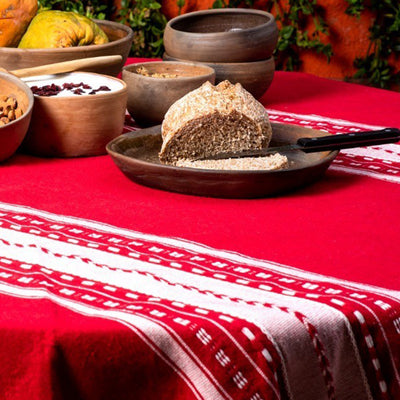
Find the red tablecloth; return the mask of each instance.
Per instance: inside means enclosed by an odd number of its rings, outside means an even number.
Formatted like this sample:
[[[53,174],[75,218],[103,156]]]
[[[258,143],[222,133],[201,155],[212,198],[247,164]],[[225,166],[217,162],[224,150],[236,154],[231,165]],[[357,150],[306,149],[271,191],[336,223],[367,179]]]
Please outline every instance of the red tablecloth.
[[[19,154],[1,165],[0,192],[0,356],[0,397],[7,399],[249,399],[387,399],[400,397],[400,299],[397,255],[400,208],[400,144],[343,151],[328,170],[325,178],[310,186],[284,196],[253,200],[213,199],[165,192],[137,185],[123,175],[108,156],[71,159],[45,159]],[[400,94],[301,74],[277,72],[271,87],[262,100],[272,120],[314,127],[334,133],[389,126],[400,127]]]

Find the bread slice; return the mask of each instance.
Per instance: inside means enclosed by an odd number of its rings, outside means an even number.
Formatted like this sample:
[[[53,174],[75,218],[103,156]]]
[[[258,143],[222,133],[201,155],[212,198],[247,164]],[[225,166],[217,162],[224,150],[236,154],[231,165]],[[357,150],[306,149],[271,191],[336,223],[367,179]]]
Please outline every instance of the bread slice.
[[[214,87],[210,82],[204,83],[201,87],[189,93],[174,103],[169,109],[164,118],[162,125],[162,132],[163,142],[159,157],[161,162],[174,165],[181,159],[194,160],[207,157],[221,152],[238,151],[249,149],[260,149],[268,146],[272,135],[272,131],[267,112],[262,104],[258,101],[238,83],[234,85],[228,81],[224,81]]]
[[[206,159],[204,160],[196,160],[192,161],[184,159],[177,161],[175,165],[180,167],[221,170],[240,170],[244,171],[253,170],[251,171],[258,170],[269,171],[281,169],[289,167],[289,162],[287,157],[279,153],[274,153],[264,157],[252,157],[234,158],[211,160]]]

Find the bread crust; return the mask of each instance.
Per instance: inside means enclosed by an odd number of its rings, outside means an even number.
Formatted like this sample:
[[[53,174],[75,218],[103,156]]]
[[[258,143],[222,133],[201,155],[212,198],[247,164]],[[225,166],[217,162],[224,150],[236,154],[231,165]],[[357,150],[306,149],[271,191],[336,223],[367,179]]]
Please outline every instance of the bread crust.
[[[192,132],[195,126],[197,132],[203,132],[207,136],[207,130],[219,131],[218,142],[224,141],[224,135],[226,135],[227,143],[232,132],[228,132],[234,127],[238,130],[237,134],[239,139],[241,135],[247,139],[242,142],[246,149],[267,147],[272,135],[272,131],[267,112],[262,104],[258,101],[238,83],[233,85],[228,81],[224,81],[214,87],[210,82],[204,83],[201,87],[189,93],[174,103],[165,115],[162,125],[163,144],[160,153],[160,161],[173,164],[178,158],[191,159],[190,154],[184,154],[169,154],[171,145],[178,140],[185,140],[184,136],[188,133],[189,126]],[[214,143],[216,152],[229,149],[222,148],[220,143]],[[193,150],[193,155],[197,154],[201,149]],[[215,137],[210,138],[216,142]],[[236,137],[235,142],[239,142]],[[208,149],[206,153],[212,151]]]

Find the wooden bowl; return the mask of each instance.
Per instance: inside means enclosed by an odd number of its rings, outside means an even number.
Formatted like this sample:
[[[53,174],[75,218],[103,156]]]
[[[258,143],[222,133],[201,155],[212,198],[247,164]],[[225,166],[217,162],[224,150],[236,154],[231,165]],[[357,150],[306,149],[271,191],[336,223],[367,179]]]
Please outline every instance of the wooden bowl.
[[[211,68],[205,65],[188,62],[164,62],[157,61],[132,64],[124,67],[122,73],[122,79],[126,82],[128,89],[128,111],[138,124],[145,126],[154,125],[161,123],[165,114],[173,103],[189,92],[201,86],[204,82],[209,81],[214,84],[215,80],[215,71]],[[173,77],[167,77],[145,76],[137,71],[144,67],[150,75],[157,74],[166,74]]]
[[[251,93],[254,97],[258,99],[264,94],[271,84],[274,76],[275,68],[274,58],[272,57],[266,60],[238,63],[212,63],[208,62],[203,64],[214,69],[216,74],[215,81],[216,84],[224,80],[228,80],[232,83],[241,83],[244,88]],[[168,54],[164,53],[163,60],[170,61],[187,62],[187,60],[183,60],[172,57]]]
[[[164,44],[166,52],[173,57],[192,61],[205,62],[223,62],[227,63],[263,60],[271,57],[278,41],[278,29],[273,15],[264,11],[249,9],[218,9],[212,10],[198,11],[181,15],[172,19],[168,22],[164,32]]]
[[[112,91],[101,91],[96,94],[76,96],[67,91],[66,97],[48,97],[35,95],[35,100],[30,127],[22,146],[24,152],[34,155],[48,157],[68,157],[101,155],[106,153],[105,147],[108,142],[122,133],[124,125],[127,99],[127,88],[124,82],[114,77],[85,72],[74,72],[65,75],[49,77],[44,81],[28,80],[28,84],[31,88],[35,86],[42,87],[46,84],[53,82],[60,86],[65,82],[86,83],[94,89],[104,85],[109,87]]]
[[[15,76],[5,73],[0,72],[0,95],[10,96],[16,99],[20,108],[22,109],[23,115],[19,118],[0,127],[0,161],[4,161],[14,154],[22,142],[27,132],[31,118],[34,101],[33,95],[29,87],[23,82]]]
[[[84,58],[112,55],[122,55],[122,63],[106,67],[94,67],[85,70],[89,71],[109,75],[117,76],[125,63],[132,45],[133,35],[132,29],[122,24],[110,21],[104,21],[96,20],[96,22],[102,28],[109,38],[110,42],[105,44],[63,48],[35,49],[22,49],[16,48],[0,47],[0,66],[8,70],[14,70],[65,61]]]

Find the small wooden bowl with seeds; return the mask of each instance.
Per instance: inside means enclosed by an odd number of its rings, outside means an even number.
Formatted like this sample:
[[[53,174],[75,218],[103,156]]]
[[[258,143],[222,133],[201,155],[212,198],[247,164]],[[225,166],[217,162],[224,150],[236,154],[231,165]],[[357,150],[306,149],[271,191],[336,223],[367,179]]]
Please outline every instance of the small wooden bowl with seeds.
[[[199,63],[185,62],[154,61],[154,62],[137,63],[128,65],[123,68],[122,75],[122,79],[126,82],[128,89],[128,102],[127,107],[130,114],[140,126],[150,126],[160,124],[169,108],[174,102],[189,92],[201,86],[204,82],[209,81],[214,84],[215,80],[215,71],[210,67]]]
[[[30,89],[26,84],[16,77],[10,74],[0,72],[0,161],[4,161],[13,155],[21,144],[26,135],[31,118],[34,101],[33,95]]]
[[[22,146],[22,150],[29,154],[46,157],[66,157],[93,156],[106,154],[105,146],[108,142],[122,133],[124,125],[127,100],[127,91],[126,84],[121,80],[114,77],[88,72],[73,72],[64,74],[26,78],[26,82],[34,93],[35,101],[30,127]]]

